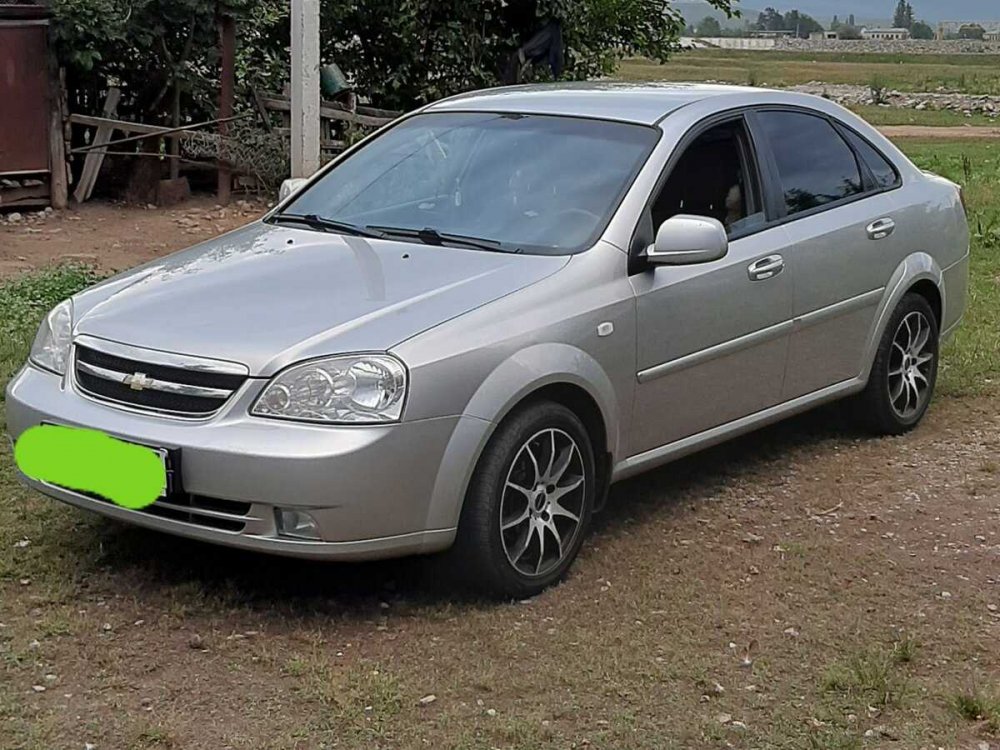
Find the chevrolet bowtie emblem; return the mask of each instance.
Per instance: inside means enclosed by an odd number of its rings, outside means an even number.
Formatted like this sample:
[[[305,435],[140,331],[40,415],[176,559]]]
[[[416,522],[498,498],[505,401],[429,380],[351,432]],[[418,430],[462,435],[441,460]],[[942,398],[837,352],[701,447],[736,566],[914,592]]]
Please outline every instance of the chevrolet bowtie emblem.
[[[128,376],[123,379],[123,383],[129,386],[132,390],[141,391],[153,383],[153,380],[146,377],[145,373],[137,372]]]

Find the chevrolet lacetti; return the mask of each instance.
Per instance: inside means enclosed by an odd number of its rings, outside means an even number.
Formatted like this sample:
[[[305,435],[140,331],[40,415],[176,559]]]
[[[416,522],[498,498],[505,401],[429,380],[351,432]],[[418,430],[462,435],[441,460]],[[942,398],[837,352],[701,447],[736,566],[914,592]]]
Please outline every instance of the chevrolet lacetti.
[[[953,182],[919,170],[877,130],[830,101],[791,93],[721,86],[597,84],[503,88],[455,96],[403,117],[344,153],[254,224],[111,278],[57,305],[42,324],[27,364],[7,386],[7,422],[13,439],[41,424],[93,430],[155,450],[169,480],[155,503],[133,510],[64,482],[24,474],[27,484],[58,500],[145,527],[235,547],[309,558],[353,560],[443,551],[454,557],[450,568],[485,591],[504,596],[528,596],[564,576],[612,482],[825,402],[841,398],[875,434],[901,434],[921,421],[934,390],[941,342],[958,327],[966,304],[969,236],[960,190]]]

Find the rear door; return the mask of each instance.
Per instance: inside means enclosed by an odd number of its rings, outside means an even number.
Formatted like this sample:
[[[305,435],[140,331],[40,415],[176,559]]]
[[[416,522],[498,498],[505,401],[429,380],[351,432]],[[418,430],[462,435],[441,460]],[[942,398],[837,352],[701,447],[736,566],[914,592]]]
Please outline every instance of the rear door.
[[[789,239],[784,258],[793,284],[793,323],[782,400],[789,400],[859,376],[863,368],[863,357],[874,323],[874,317],[890,277],[901,257],[895,232],[896,208],[887,191],[898,185],[898,174],[863,138],[836,121],[814,111],[791,109],[756,110],[749,118],[766,159],[769,192]],[[862,143],[876,155],[862,153]],[[868,163],[881,157],[882,165]]]

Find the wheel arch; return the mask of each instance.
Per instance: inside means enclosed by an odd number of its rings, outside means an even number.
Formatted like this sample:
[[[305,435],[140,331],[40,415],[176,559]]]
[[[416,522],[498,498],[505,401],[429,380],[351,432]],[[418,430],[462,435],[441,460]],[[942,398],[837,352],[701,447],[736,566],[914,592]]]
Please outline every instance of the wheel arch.
[[[878,347],[890,318],[897,305],[907,293],[914,292],[919,294],[929,301],[940,327],[945,309],[946,295],[943,273],[935,259],[926,252],[916,252],[905,258],[893,272],[876,315],[869,337],[861,380],[866,382],[873,366]]]
[[[456,527],[474,470],[499,425],[516,410],[535,400],[551,400],[570,408],[583,422],[593,443],[598,473],[598,506],[603,500],[619,446],[620,432],[620,411],[614,386],[604,369],[586,352],[567,344],[539,344],[521,351],[500,363],[483,381],[466,406],[462,422],[479,425],[474,435],[459,429],[453,434],[438,472],[428,516],[429,521],[445,521]]]

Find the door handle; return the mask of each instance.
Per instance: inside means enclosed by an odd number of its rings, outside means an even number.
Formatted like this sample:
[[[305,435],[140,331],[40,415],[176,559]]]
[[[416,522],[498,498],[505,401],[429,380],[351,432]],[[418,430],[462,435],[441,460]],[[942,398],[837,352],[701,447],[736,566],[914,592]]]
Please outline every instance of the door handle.
[[[869,239],[873,240],[879,240],[887,238],[894,232],[896,225],[893,219],[889,218],[881,218],[868,225],[866,229]]]
[[[781,255],[771,255],[754,262],[748,268],[748,275],[751,281],[761,281],[769,279],[781,273],[784,267],[784,262]]]

